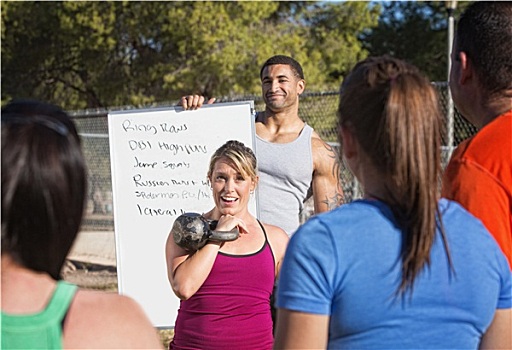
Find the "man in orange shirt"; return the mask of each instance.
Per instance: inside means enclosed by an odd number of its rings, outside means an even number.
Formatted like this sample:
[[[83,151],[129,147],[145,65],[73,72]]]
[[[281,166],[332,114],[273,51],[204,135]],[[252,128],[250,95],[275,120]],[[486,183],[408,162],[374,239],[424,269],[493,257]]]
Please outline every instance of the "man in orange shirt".
[[[512,2],[476,2],[467,9],[459,21],[451,58],[452,64],[449,83],[455,105],[464,117],[479,129],[476,135],[460,144],[454,153],[446,169],[443,181],[443,196],[461,203],[467,210],[480,219],[496,239],[512,267],[512,101]]]

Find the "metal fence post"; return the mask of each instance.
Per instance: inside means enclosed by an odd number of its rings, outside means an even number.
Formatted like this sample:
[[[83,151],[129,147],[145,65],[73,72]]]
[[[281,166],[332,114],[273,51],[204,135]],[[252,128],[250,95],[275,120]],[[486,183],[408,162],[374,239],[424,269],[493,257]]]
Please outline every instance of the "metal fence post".
[[[450,78],[452,45],[453,47],[454,18],[453,14],[457,4],[456,0],[450,1],[445,1],[448,18],[448,32],[447,55],[447,81],[449,84]],[[454,148],[454,106],[450,89],[448,83],[447,92],[447,140],[448,152],[447,157],[450,158]]]

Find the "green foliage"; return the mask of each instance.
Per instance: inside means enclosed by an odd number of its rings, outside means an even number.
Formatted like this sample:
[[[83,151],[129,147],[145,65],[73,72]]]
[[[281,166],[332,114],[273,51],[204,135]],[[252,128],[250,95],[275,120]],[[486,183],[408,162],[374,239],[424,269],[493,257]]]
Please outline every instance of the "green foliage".
[[[168,70],[164,77],[164,87],[170,91],[169,97],[175,98],[192,92],[202,94],[206,96],[236,94],[251,92],[257,75],[255,69],[266,56],[265,43],[267,41],[268,31],[264,24],[266,19],[277,9],[278,4],[273,2],[194,2],[183,4],[177,8],[173,8],[167,13],[170,23],[180,23],[179,27],[174,26],[169,27],[168,36],[174,36],[168,44],[178,44],[178,50],[172,54],[172,61],[168,65]],[[261,43],[262,49],[257,48]]]
[[[376,26],[381,6],[370,6],[365,2],[349,2],[342,6],[337,3],[328,3],[324,6],[318,7],[308,13],[307,18],[309,23],[310,33],[308,45],[309,56],[317,58],[321,66],[317,70],[329,88],[338,87],[339,78],[344,77],[356,62],[366,57],[369,53],[362,46],[355,33],[361,33],[365,30]],[[311,59],[312,63],[317,60]]]
[[[394,1],[378,4],[362,1],[333,2],[295,1],[170,1],[32,2],[1,1],[2,102],[14,97],[32,97],[54,102],[68,109],[75,109],[127,105],[144,105],[177,99],[184,94],[197,93],[207,96],[227,96],[260,94],[259,67],[269,57],[276,54],[291,55],[303,64],[307,82],[307,91],[337,90],[340,82],[354,64],[368,55],[390,54],[407,60],[416,65],[433,80],[446,81],[447,53],[447,17],[444,3],[439,1]],[[469,3],[459,1],[455,18]]]
[[[33,97],[57,103],[68,109],[77,109],[125,105],[143,105],[176,99],[185,94],[198,93],[208,96],[228,96],[259,93],[259,67],[269,57],[276,54],[290,54],[303,64],[310,91],[337,88],[340,79],[355,62],[368,55],[358,38],[365,29],[376,26],[380,9],[367,2],[322,2],[300,1],[291,2],[247,1],[162,2],[128,1],[77,2],[18,2],[2,1],[2,101],[14,97]]]
[[[377,27],[364,33],[362,37],[366,49],[373,55],[389,54],[408,61],[420,68],[432,81],[445,81],[447,77],[448,38],[447,29],[447,12],[444,1],[392,1],[384,4],[381,16]],[[454,14],[456,18],[469,3],[460,1]]]

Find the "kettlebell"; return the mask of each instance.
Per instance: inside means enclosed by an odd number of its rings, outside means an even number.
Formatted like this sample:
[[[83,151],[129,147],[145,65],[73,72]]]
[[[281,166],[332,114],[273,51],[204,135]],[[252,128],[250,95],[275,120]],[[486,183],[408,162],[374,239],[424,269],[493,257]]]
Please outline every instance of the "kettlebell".
[[[192,253],[204,247],[209,240],[220,241],[233,241],[237,239],[239,235],[239,231],[237,227],[234,228],[230,231],[215,231],[218,221],[216,220],[209,220],[203,217],[201,214],[189,212],[181,215],[174,222],[171,232],[173,234],[174,242],[179,246],[183,248],[188,252]]]

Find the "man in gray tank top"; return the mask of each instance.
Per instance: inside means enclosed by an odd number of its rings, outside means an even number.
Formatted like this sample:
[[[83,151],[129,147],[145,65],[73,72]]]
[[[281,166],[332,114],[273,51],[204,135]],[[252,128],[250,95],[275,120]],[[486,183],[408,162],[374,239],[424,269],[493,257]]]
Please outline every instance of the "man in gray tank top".
[[[259,193],[260,221],[283,228],[290,237],[299,226],[304,205],[311,192],[313,196],[315,214],[335,208],[343,202],[343,194],[339,177],[340,164],[335,149],[321,139],[319,135],[299,117],[299,97],[304,91],[306,85],[301,65],[291,57],[278,55],[270,58],[263,64],[260,73],[263,98],[266,106],[265,111],[257,114],[255,126],[256,130],[256,151],[260,179],[259,184]],[[204,103],[204,97],[197,95],[183,96],[180,102],[184,109],[197,109]],[[211,98],[207,103],[213,103],[215,99]]]

